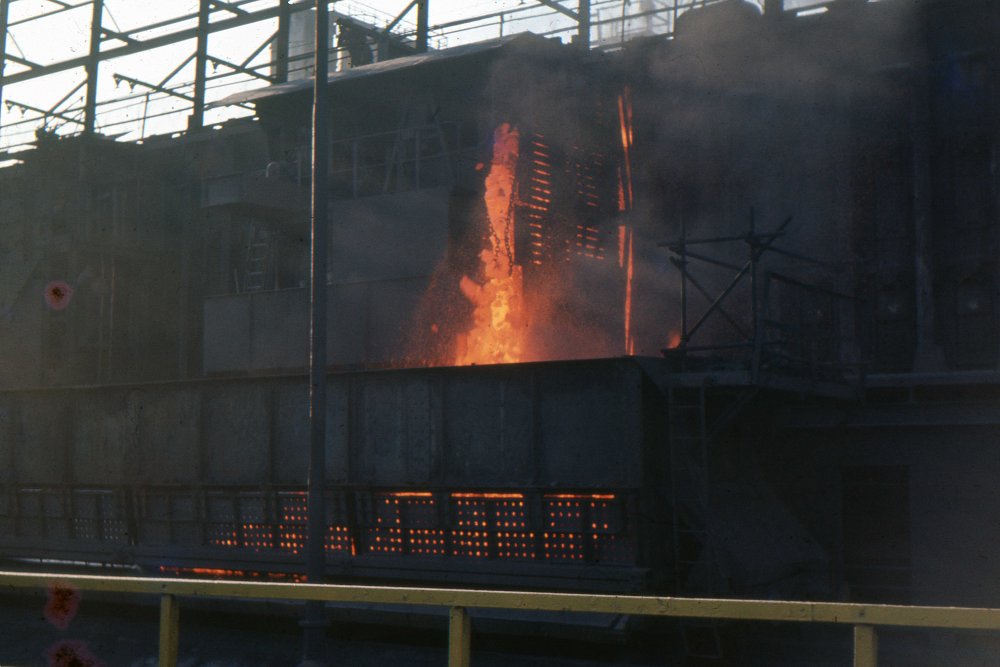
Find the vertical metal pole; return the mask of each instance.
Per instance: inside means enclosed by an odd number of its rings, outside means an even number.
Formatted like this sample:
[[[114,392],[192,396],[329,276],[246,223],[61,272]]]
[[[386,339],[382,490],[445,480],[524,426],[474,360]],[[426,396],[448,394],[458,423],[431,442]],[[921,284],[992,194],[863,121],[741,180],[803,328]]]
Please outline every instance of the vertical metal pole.
[[[858,625],[854,627],[854,646],[853,663],[854,667],[877,667],[877,635],[874,627],[866,625]]]
[[[159,654],[158,667],[176,667],[179,653],[179,607],[175,597],[168,594],[161,596],[159,644]]]
[[[96,123],[96,106],[100,48],[102,36],[103,0],[93,0],[88,63],[86,67],[87,85],[84,112],[84,126],[83,130],[85,134],[94,134]]]
[[[418,0],[417,5],[417,23],[416,48],[417,52],[426,52],[428,48],[429,16],[429,0]]]
[[[280,0],[278,27],[277,33],[275,39],[275,47],[274,70],[273,74],[275,82],[279,83],[288,81],[289,38],[290,28],[290,21],[289,0]]]
[[[448,667],[469,667],[471,652],[471,623],[466,609],[461,607],[454,607],[450,609],[449,628]]]
[[[210,0],[199,0],[195,63],[195,76],[192,109],[188,129],[198,129],[203,128],[206,87],[206,75],[208,48],[208,34],[210,7]]]
[[[9,7],[11,0],[0,0],[0,126],[2,126],[2,119],[5,107],[3,105],[3,79],[6,56],[6,47]]]
[[[324,547],[326,527],[324,492],[326,463],[325,458],[326,433],[327,265],[328,181],[329,157],[327,92],[329,24],[327,0],[315,0],[316,13],[312,163],[311,304],[310,335],[310,438],[308,483],[307,578],[310,583],[322,583],[325,571],[325,552]],[[319,602],[307,602],[304,623],[304,661],[321,662],[325,630],[323,605]]]
[[[578,44],[581,49],[585,51],[589,50],[590,46],[591,16],[590,18],[591,6],[590,0],[579,0],[578,9]]]
[[[687,228],[686,217],[681,217],[681,235],[680,252],[681,256],[680,260],[681,264],[681,333],[679,347],[683,350],[686,346],[688,339],[688,281],[687,268],[688,264],[687,253]]]

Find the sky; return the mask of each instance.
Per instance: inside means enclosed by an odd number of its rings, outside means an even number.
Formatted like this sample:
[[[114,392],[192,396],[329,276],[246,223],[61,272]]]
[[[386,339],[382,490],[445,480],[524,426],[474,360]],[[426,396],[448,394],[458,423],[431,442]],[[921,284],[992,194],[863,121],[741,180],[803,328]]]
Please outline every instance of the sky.
[[[130,141],[140,141],[152,135],[183,131],[191,103],[154,91],[140,83],[116,82],[115,74],[158,85],[180,66],[168,85],[189,94],[193,88],[194,64],[183,62],[195,51],[194,39],[152,51],[106,61],[100,65],[98,131]],[[431,48],[444,48],[527,30],[568,39],[575,26],[572,20],[532,0],[430,0]],[[89,0],[67,0],[76,8],[55,13],[66,0],[11,0],[7,52],[44,65],[87,54],[89,47],[89,29],[92,9]],[[45,124],[38,112],[25,108],[50,109],[68,95],[57,110],[70,119],[80,120],[85,88],[74,89],[86,80],[82,67],[30,81],[5,86],[2,95],[7,106],[0,106],[0,149],[9,149],[33,141],[37,129]],[[592,0],[593,40],[612,42],[626,36],[666,31],[665,15],[626,20],[627,15],[682,4],[690,0]],[[104,26],[128,32],[180,16],[196,14],[199,0],[105,0]],[[240,64],[273,34],[278,26],[275,19],[210,35],[208,55]],[[343,0],[332,4],[332,9],[382,27],[407,7],[408,0]],[[223,65],[209,67],[208,102],[239,91],[266,85],[262,80],[234,73]],[[208,109],[205,124],[212,125],[234,117],[252,115],[252,110],[234,107]],[[81,125],[63,118],[51,118],[46,128],[61,134],[79,132]],[[147,30],[134,36],[141,39],[195,26],[195,19],[183,23]],[[242,8],[250,10],[276,6],[278,0],[243,0]],[[786,9],[804,7],[829,0],[785,0]],[[477,16],[490,18],[437,30],[433,27]],[[270,59],[266,47],[250,64],[261,65]],[[25,70],[23,65],[7,61],[6,75]],[[411,11],[400,26],[412,29],[416,11]],[[212,21],[232,16],[227,11],[214,12]],[[576,9],[577,0],[560,0],[565,6]],[[122,45],[122,41],[105,41],[105,49]]]
[[[183,130],[190,103],[155,92],[144,86],[120,81],[116,87],[116,74],[151,83],[159,83],[195,51],[194,39],[148,52],[102,62],[100,66],[98,100],[103,103],[98,119],[98,131],[128,140],[140,140],[150,135]],[[7,52],[44,65],[87,54],[89,48],[90,4],[85,0],[70,0],[79,7],[44,17],[60,7],[54,0],[13,0],[10,9]],[[502,24],[499,18],[431,33],[431,47],[444,47],[498,36],[502,32],[529,30],[544,32],[571,26],[569,19],[529,0],[430,0],[431,27],[459,19],[507,11]],[[42,124],[37,114],[18,105],[49,109],[86,79],[82,68],[4,87],[3,98],[12,107],[0,109],[0,149],[33,139],[35,130]],[[171,18],[197,13],[198,0],[105,0],[104,26],[127,32]],[[277,19],[212,34],[209,39],[209,55],[239,64],[276,31]],[[332,4],[333,9],[383,27],[408,5],[408,0],[347,0]],[[208,100],[219,99],[239,90],[267,85],[262,80],[241,76],[230,76],[209,82]],[[253,112],[230,108],[207,111],[206,125]],[[186,64],[170,81],[171,85],[183,84],[189,93],[194,76],[193,63]],[[147,38],[196,25],[194,20],[137,34],[137,38]],[[60,133],[80,131],[78,125],[55,117],[47,127]],[[81,106],[86,91],[80,87],[59,107],[59,111]],[[242,7],[249,10],[275,6],[278,0],[252,0]],[[5,71],[8,76],[26,68],[10,61]],[[251,64],[266,63],[270,56],[266,48]],[[216,69],[209,65],[209,76],[232,71],[221,65]],[[122,45],[120,41],[107,41],[104,49]],[[213,21],[230,16],[227,12],[216,12]],[[81,111],[66,111],[69,117],[82,118]],[[621,6],[622,0],[604,0],[604,4]],[[410,12],[403,23],[415,21],[415,12]]]

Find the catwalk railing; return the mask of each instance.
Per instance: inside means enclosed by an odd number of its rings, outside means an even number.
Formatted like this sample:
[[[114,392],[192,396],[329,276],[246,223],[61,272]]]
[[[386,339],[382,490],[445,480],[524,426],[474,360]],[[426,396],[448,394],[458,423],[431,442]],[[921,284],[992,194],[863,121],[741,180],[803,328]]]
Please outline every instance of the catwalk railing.
[[[501,609],[525,612],[580,612],[697,619],[837,624],[853,626],[853,666],[870,667],[877,665],[877,627],[901,627],[1000,631],[1000,609],[913,606],[794,601],[712,599],[576,594],[559,593],[253,582],[0,572],[0,592],[12,593],[20,589],[46,589],[56,586],[91,592],[160,596],[159,667],[177,667],[180,625],[178,598],[227,598],[302,602],[311,601],[368,604],[417,605],[449,608],[448,667],[469,667],[471,626],[468,609]]]

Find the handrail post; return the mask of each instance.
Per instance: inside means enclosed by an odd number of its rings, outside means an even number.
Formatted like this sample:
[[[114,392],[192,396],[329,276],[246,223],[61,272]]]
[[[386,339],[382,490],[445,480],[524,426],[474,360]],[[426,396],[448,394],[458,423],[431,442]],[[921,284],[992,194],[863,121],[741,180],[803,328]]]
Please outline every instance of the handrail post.
[[[166,594],[161,596],[160,618],[159,653],[158,667],[176,667],[178,659],[179,641],[179,606],[174,595]]]
[[[874,626],[868,625],[856,625],[854,628],[854,656],[853,663],[854,667],[877,667],[877,636]]]
[[[462,607],[452,607],[450,611],[449,630],[448,667],[470,667],[471,659],[471,623],[466,609]]]

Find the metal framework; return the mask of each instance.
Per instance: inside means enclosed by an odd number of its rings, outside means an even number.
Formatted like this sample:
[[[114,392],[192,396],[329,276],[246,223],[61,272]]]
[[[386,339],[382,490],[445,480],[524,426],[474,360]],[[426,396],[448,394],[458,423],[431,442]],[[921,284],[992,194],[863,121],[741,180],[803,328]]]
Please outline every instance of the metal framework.
[[[146,120],[186,113],[186,128],[196,130],[206,125],[206,109],[211,107],[211,89],[248,82],[279,83],[287,80],[294,65],[303,67],[312,60],[312,51],[290,56],[290,33],[293,15],[314,8],[311,0],[199,0],[197,11],[121,30],[111,14],[111,0],[45,0],[51,7],[28,17],[11,18],[11,7],[19,0],[0,0],[0,131],[0,138],[9,150],[27,146],[35,138],[17,139],[38,129],[73,134],[121,134],[118,128],[140,126],[135,132],[141,140],[147,131]],[[637,4],[627,0],[540,0],[492,13],[430,25],[430,0],[410,0],[400,11],[362,20],[331,2],[330,18],[349,24],[377,44],[393,43],[396,52],[420,52],[431,48],[431,40],[442,46],[451,38],[518,31],[541,19],[567,21],[543,34],[569,37],[582,48],[613,48],[626,38],[626,25],[645,22],[642,30],[669,33],[679,13],[719,0],[651,0]],[[89,37],[83,54],[44,64],[22,52],[13,35],[18,28],[74,10],[81,14],[89,10]],[[194,50],[176,56],[178,64],[160,80],[150,80],[139,72],[107,71],[110,61],[192,41]],[[211,36],[267,21],[276,22],[276,30],[258,43],[249,45],[241,57],[223,57],[213,52]],[[32,99],[11,99],[10,86],[70,72],[83,73],[54,104],[41,104]],[[117,84],[127,84],[129,92],[102,100],[99,84],[109,78]],[[149,109],[150,101],[181,101],[182,107],[156,113]],[[123,106],[140,109],[121,121]],[[616,38],[602,36],[609,30]],[[339,63],[347,54],[337,53]],[[14,110],[23,117],[14,119]]]
[[[814,268],[834,269],[831,265],[775,245],[786,234],[792,218],[787,218],[772,232],[759,231],[752,209],[746,234],[693,239],[688,236],[686,223],[681,222],[681,238],[657,244],[671,251],[670,261],[681,274],[681,329],[676,345],[664,352],[678,357],[681,367],[685,369],[691,355],[708,354],[735,354],[739,360],[746,360],[751,384],[762,382],[767,368],[779,368],[812,382],[841,380],[852,370],[842,363],[832,364],[823,359],[819,348],[847,344],[853,340],[838,331],[839,310],[854,300],[851,296],[765,269],[761,260],[768,254],[777,254]],[[781,315],[774,295],[779,289],[798,293],[798,300],[822,304],[815,309],[831,319],[829,328],[820,327],[817,322],[791,321]],[[732,342],[715,340],[702,345],[691,345],[692,341],[712,319],[723,319],[735,337]],[[731,277],[722,289],[715,294],[705,283],[704,270],[708,267],[731,272]],[[730,310],[735,292],[745,284],[748,312],[743,317]],[[737,263],[719,252],[721,247],[745,244],[746,260]],[[708,304],[697,316],[693,317],[692,291]],[[797,310],[800,320],[804,309]],[[716,250],[701,251],[706,246]]]

